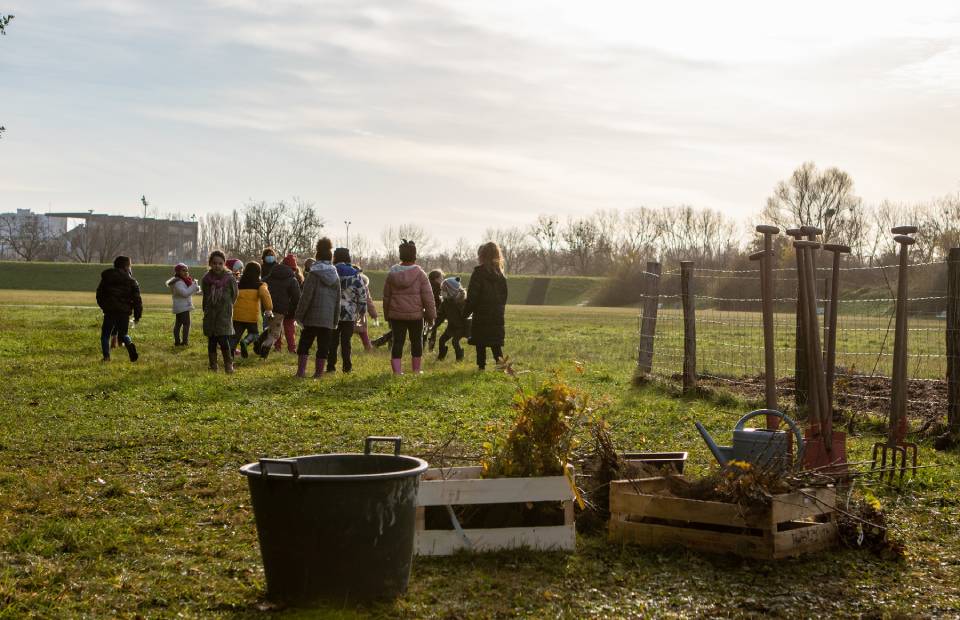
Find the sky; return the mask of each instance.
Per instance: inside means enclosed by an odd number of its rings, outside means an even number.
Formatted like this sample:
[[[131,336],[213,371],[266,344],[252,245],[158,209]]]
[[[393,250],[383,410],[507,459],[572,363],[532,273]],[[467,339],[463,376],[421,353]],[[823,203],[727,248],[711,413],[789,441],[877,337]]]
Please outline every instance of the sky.
[[[543,213],[575,218],[602,209],[688,205],[718,209],[745,220],[760,210],[775,184],[806,160],[848,171],[865,201],[920,201],[960,190],[960,4],[953,2],[689,2],[497,0],[269,0],[8,0],[0,10],[17,16],[0,42],[0,124],[8,127],[0,142],[0,210],[139,212],[141,194],[160,212],[189,216],[238,208],[249,200],[305,199],[314,202],[333,233],[350,219],[352,233],[376,239],[383,227],[416,222],[449,246],[458,236],[479,241],[485,229],[527,224]]]

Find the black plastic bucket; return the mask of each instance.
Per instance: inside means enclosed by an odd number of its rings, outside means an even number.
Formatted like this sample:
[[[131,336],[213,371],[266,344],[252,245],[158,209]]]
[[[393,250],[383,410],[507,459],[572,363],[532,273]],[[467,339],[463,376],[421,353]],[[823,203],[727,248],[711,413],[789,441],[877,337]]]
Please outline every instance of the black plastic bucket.
[[[420,476],[429,466],[423,459],[400,455],[401,438],[397,437],[366,437],[363,454],[324,454],[281,459],[265,459],[244,466],[239,470],[248,479],[267,584],[267,597],[272,601],[301,605],[321,601],[345,603],[394,598],[406,591],[413,556],[416,501]],[[386,440],[394,444],[394,455],[371,453],[372,443]]]

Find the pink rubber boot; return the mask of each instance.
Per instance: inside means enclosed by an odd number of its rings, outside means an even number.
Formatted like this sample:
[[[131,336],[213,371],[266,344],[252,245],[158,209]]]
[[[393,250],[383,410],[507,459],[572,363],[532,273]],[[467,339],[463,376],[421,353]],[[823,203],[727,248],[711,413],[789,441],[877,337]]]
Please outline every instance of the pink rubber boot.
[[[314,379],[322,378],[324,374],[325,370],[326,359],[317,357],[315,360],[315,371],[313,375]]]
[[[309,355],[298,355],[298,368],[297,372],[295,376],[298,378],[305,378],[306,369],[308,361]]]
[[[403,375],[401,363],[401,359],[397,358],[393,358],[395,359],[391,359],[391,364],[394,375]]]
[[[422,374],[421,366],[422,364],[422,357],[412,357],[412,372],[415,374]]]

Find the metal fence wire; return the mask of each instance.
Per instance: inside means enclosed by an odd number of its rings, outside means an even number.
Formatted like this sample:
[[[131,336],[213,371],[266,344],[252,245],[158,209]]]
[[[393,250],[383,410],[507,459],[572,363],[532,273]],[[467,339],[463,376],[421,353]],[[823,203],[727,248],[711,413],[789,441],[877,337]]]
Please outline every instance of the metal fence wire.
[[[837,314],[835,404],[842,409],[888,412],[893,358],[895,297],[898,275],[897,265],[841,268],[839,277],[840,295]],[[752,396],[763,397],[764,352],[759,263],[753,263],[753,269],[695,269],[692,283],[696,320],[696,368],[699,382],[726,385]],[[908,302],[908,413],[913,417],[928,417],[937,411],[946,412],[947,391],[946,320],[947,294],[947,262],[912,264],[907,270],[910,295]],[[659,280],[652,374],[665,380],[680,381],[684,357],[684,318],[681,306],[680,269],[664,271]],[[792,404],[795,399],[797,270],[780,265],[774,271],[774,339],[778,402]],[[821,319],[821,342],[826,343],[830,267],[817,267],[817,313]],[[641,307],[653,298],[645,290]]]

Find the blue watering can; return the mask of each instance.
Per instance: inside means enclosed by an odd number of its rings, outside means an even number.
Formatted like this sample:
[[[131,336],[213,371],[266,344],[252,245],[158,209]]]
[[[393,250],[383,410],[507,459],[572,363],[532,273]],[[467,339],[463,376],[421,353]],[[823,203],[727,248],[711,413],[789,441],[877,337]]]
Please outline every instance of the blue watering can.
[[[743,428],[748,420],[760,416],[775,416],[783,420],[794,434],[796,449],[795,461],[799,463],[802,457],[804,444],[801,430],[794,421],[782,412],[769,409],[761,409],[746,414],[737,423],[733,431],[733,446],[718,446],[701,423],[696,422],[697,429],[720,465],[724,466],[731,460],[744,461],[763,466],[778,462],[784,466],[789,464],[789,444],[786,430],[769,430],[761,428]]]

